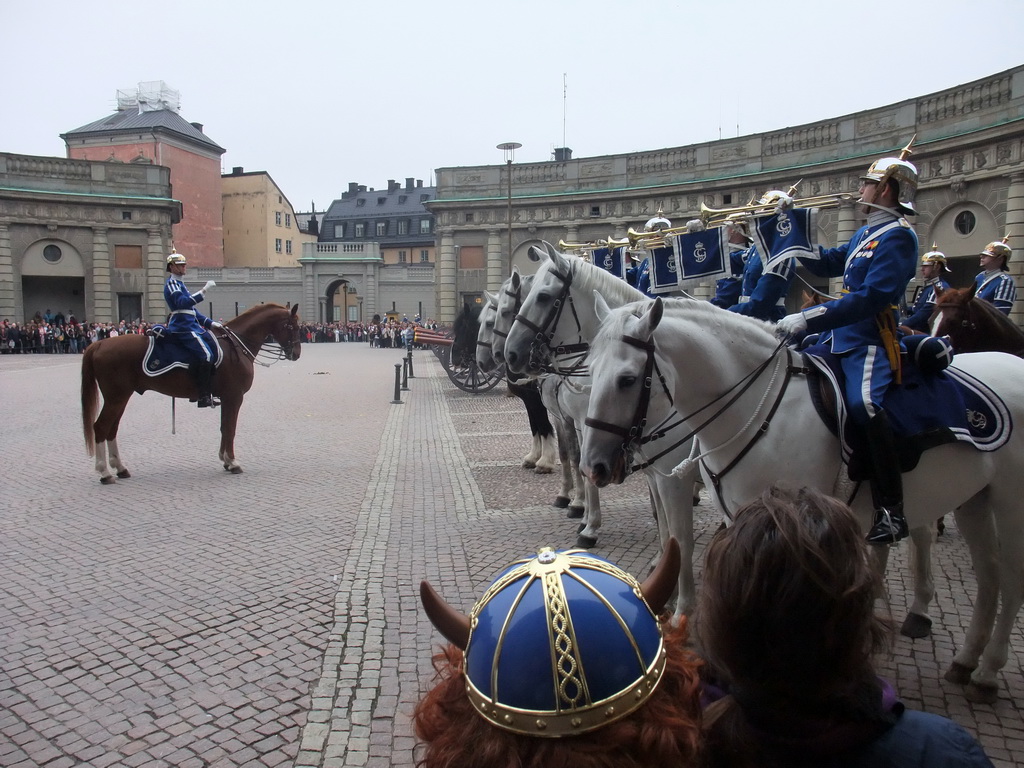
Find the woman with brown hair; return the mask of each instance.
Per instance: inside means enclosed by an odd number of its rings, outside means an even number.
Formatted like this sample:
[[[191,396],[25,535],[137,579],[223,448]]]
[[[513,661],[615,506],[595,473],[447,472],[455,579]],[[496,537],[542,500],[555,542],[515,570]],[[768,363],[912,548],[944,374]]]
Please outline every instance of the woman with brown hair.
[[[445,604],[425,581],[420,595],[432,622],[451,643],[433,659],[439,680],[416,707],[415,731],[424,745],[417,765],[426,768],[677,768],[696,765],[700,730],[698,659],[685,648],[685,624],[670,630],[657,618],[673,590],[679,566],[679,546],[672,538],[659,566],[643,585],[613,564],[583,550],[557,551],[547,548],[504,569],[466,617]]]
[[[904,709],[889,686],[875,675],[871,657],[887,645],[890,627],[874,611],[875,598],[881,594],[880,579],[872,568],[858,523],[846,505],[809,488],[793,491],[772,487],[737,513],[734,524],[718,533],[708,547],[697,619],[699,641],[708,667],[731,693],[705,710],[705,766],[743,768],[747,766],[942,767],[982,768],[991,765],[980,746],[966,730],[944,717]]]

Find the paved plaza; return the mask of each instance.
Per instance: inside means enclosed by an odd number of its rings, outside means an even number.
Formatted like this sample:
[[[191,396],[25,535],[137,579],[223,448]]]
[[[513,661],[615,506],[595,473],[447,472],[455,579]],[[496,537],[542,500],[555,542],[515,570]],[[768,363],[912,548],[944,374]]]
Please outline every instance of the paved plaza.
[[[524,410],[500,388],[476,396],[455,389],[430,351],[414,352],[414,373],[400,405],[391,403],[399,352],[352,344],[303,345],[301,360],[259,369],[241,413],[235,451],[245,473],[230,476],[217,459],[219,415],[178,401],[173,435],[170,399],[151,393],[132,399],[119,432],[121,455],[134,477],[102,487],[83,448],[78,356],[0,356],[5,474],[0,493],[0,766],[182,766],[414,766],[411,710],[432,676],[430,657],[442,642],[419,608],[418,585],[427,578],[451,604],[467,609],[505,563],[546,544],[572,546],[576,525],[550,506],[559,482],[518,466],[530,443]],[[1024,766],[1024,641],[1019,620],[996,705],[973,705],[941,677],[963,636],[976,591],[966,548],[952,523],[935,545],[937,594],[932,638],[913,641],[900,637],[880,667],[909,706],[951,716],[977,736],[997,766]],[[602,493],[605,521],[597,551],[642,576],[658,548],[644,480],[635,477]],[[911,593],[904,544],[891,557],[888,578],[894,616],[902,620]],[[719,520],[704,498],[696,513],[698,560]]]

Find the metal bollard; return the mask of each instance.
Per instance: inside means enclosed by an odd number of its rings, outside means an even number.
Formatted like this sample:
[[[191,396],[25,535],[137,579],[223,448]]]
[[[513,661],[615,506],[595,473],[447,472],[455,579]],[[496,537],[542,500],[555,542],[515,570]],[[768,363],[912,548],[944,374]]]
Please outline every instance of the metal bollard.
[[[402,391],[409,391],[408,380],[408,359],[403,359],[403,363],[402,368],[403,372],[402,377],[402,385],[401,387]]]
[[[400,386],[401,372],[402,364],[395,364],[396,371],[395,372],[395,381],[394,398],[391,402],[391,404],[402,404],[402,401],[400,397]]]
[[[415,378],[413,370],[413,360],[412,351],[410,348],[407,353],[408,369],[408,378]]]

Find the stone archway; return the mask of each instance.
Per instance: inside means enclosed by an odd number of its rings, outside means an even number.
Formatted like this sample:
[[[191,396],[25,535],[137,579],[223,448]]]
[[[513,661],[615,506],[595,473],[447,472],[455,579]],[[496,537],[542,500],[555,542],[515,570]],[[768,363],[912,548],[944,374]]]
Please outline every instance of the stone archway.
[[[26,321],[38,313],[42,314],[51,309],[53,315],[61,314],[66,317],[72,313],[79,319],[86,318],[86,288],[84,260],[78,250],[67,241],[55,239],[42,239],[33,243],[25,250],[21,265],[21,283],[23,314]]]
[[[344,279],[338,279],[330,282],[326,288],[324,298],[324,312],[323,319],[325,323],[339,322],[346,323],[348,312],[347,308],[349,281]]]
[[[948,206],[936,215],[927,233],[918,232],[921,246],[930,251],[933,244],[947,256],[950,273],[943,276],[953,287],[964,287],[972,284],[979,267],[978,256],[987,244],[1002,237],[995,217],[987,207],[972,201],[961,201]]]

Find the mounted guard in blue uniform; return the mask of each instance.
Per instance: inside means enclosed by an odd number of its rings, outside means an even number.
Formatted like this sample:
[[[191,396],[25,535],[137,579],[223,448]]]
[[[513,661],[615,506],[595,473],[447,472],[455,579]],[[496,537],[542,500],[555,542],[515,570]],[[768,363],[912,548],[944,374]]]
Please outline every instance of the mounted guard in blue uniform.
[[[845,377],[845,393],[852,419],[864,429],[872,472],[872,488],[876,517],[866,540],[876,544],[891,544],[909,535],[903,512],[903,486],[892,429],[882,403],[890,382],[899,381],[901,344],[897,328],[898,307],[915,272],[918,250],[917,235],[903,215],[915,214],[914,201],[919,176],[916,167],[907,160],[913,139],[898,156],[878,159],[861,178],[859,206],[867,213],[867,224],[859,229],[847,244],[831,249],[819,248],[819,259],[801,258],[802,264],[818,277],[844,277],[841,297],[784,317],[776,328],[782,338],[808,332],[821,334],[820,343],[826,343],[839,358]],[[792,197],[781,201],[781,207],[792,206]]]
[[[1012,253],[1008,243],[1010,235],[1006,235],[1003,240],[989,243],[979,255],[982,270],[975,278],[975,296],[992,304],[1004,314],[1009,315],[1016,297],[1016,288],[1014,278],[1008,274],[1008,262]]]
[[[730,214],[724,225],[728,232],[730,276],[716,280],[716,291],[710,303],[723,309],[730,309],[739,303],[743,288],[743,278],[746,261],[753,251],[749,220],[744,214]]]
[[[651,267],[649,254],[644,250],[644,257],[638,266],[629,268],[626,273],[627,282],[645,294],[653,298],[655,294],[651,293]],[[671,228],[671,221],[664,217],[663,211],[659,210],[656,215],[647,221],[644,226],[643,233],[654,233]]]
[[[761,254],[756,246],[751,245],[744,257],[741,292],[737,303],[727,309],[739,314],[771,322],[779,322],[786,314],[785,301],[791,284],[795,275],[795,266],[792,259],[784,259],[765,271],[767,257]],[[759,199],[758,204],[767,205],[778,201],[784,193],[771,190]]]
[[[902,323],[905,327],[921,333],[930,333],[930,321],[936,306],[936,290],[937,286],[943,292],[950,289],[949,283],[942,278],[942,271],[950,272],[945,255],[937,249],[937,245],[933,243],[932,250],[924,254],[920,261],[923,284],[919,291],[912,307]]]
[[[212,383],[216,357],[216,343],[208,333],[208,329],[223,328],[222,324],[202,315],[195,308],[205,297],[206,293],[216,285],[214,281],[207,281],[203,288],[194,294],[190,293],[182,280],[186,270],[186,259],[181,253],[173,252],[167,257],[166,270],[170,274],[165,283],[164,296],[170,312],[165,330],[180,347],[188,350],[192,358],[189,364],[189,371],[195,381],[199,394],[197,404],[200,408],[215,407],[221,404],[212,396]]]

